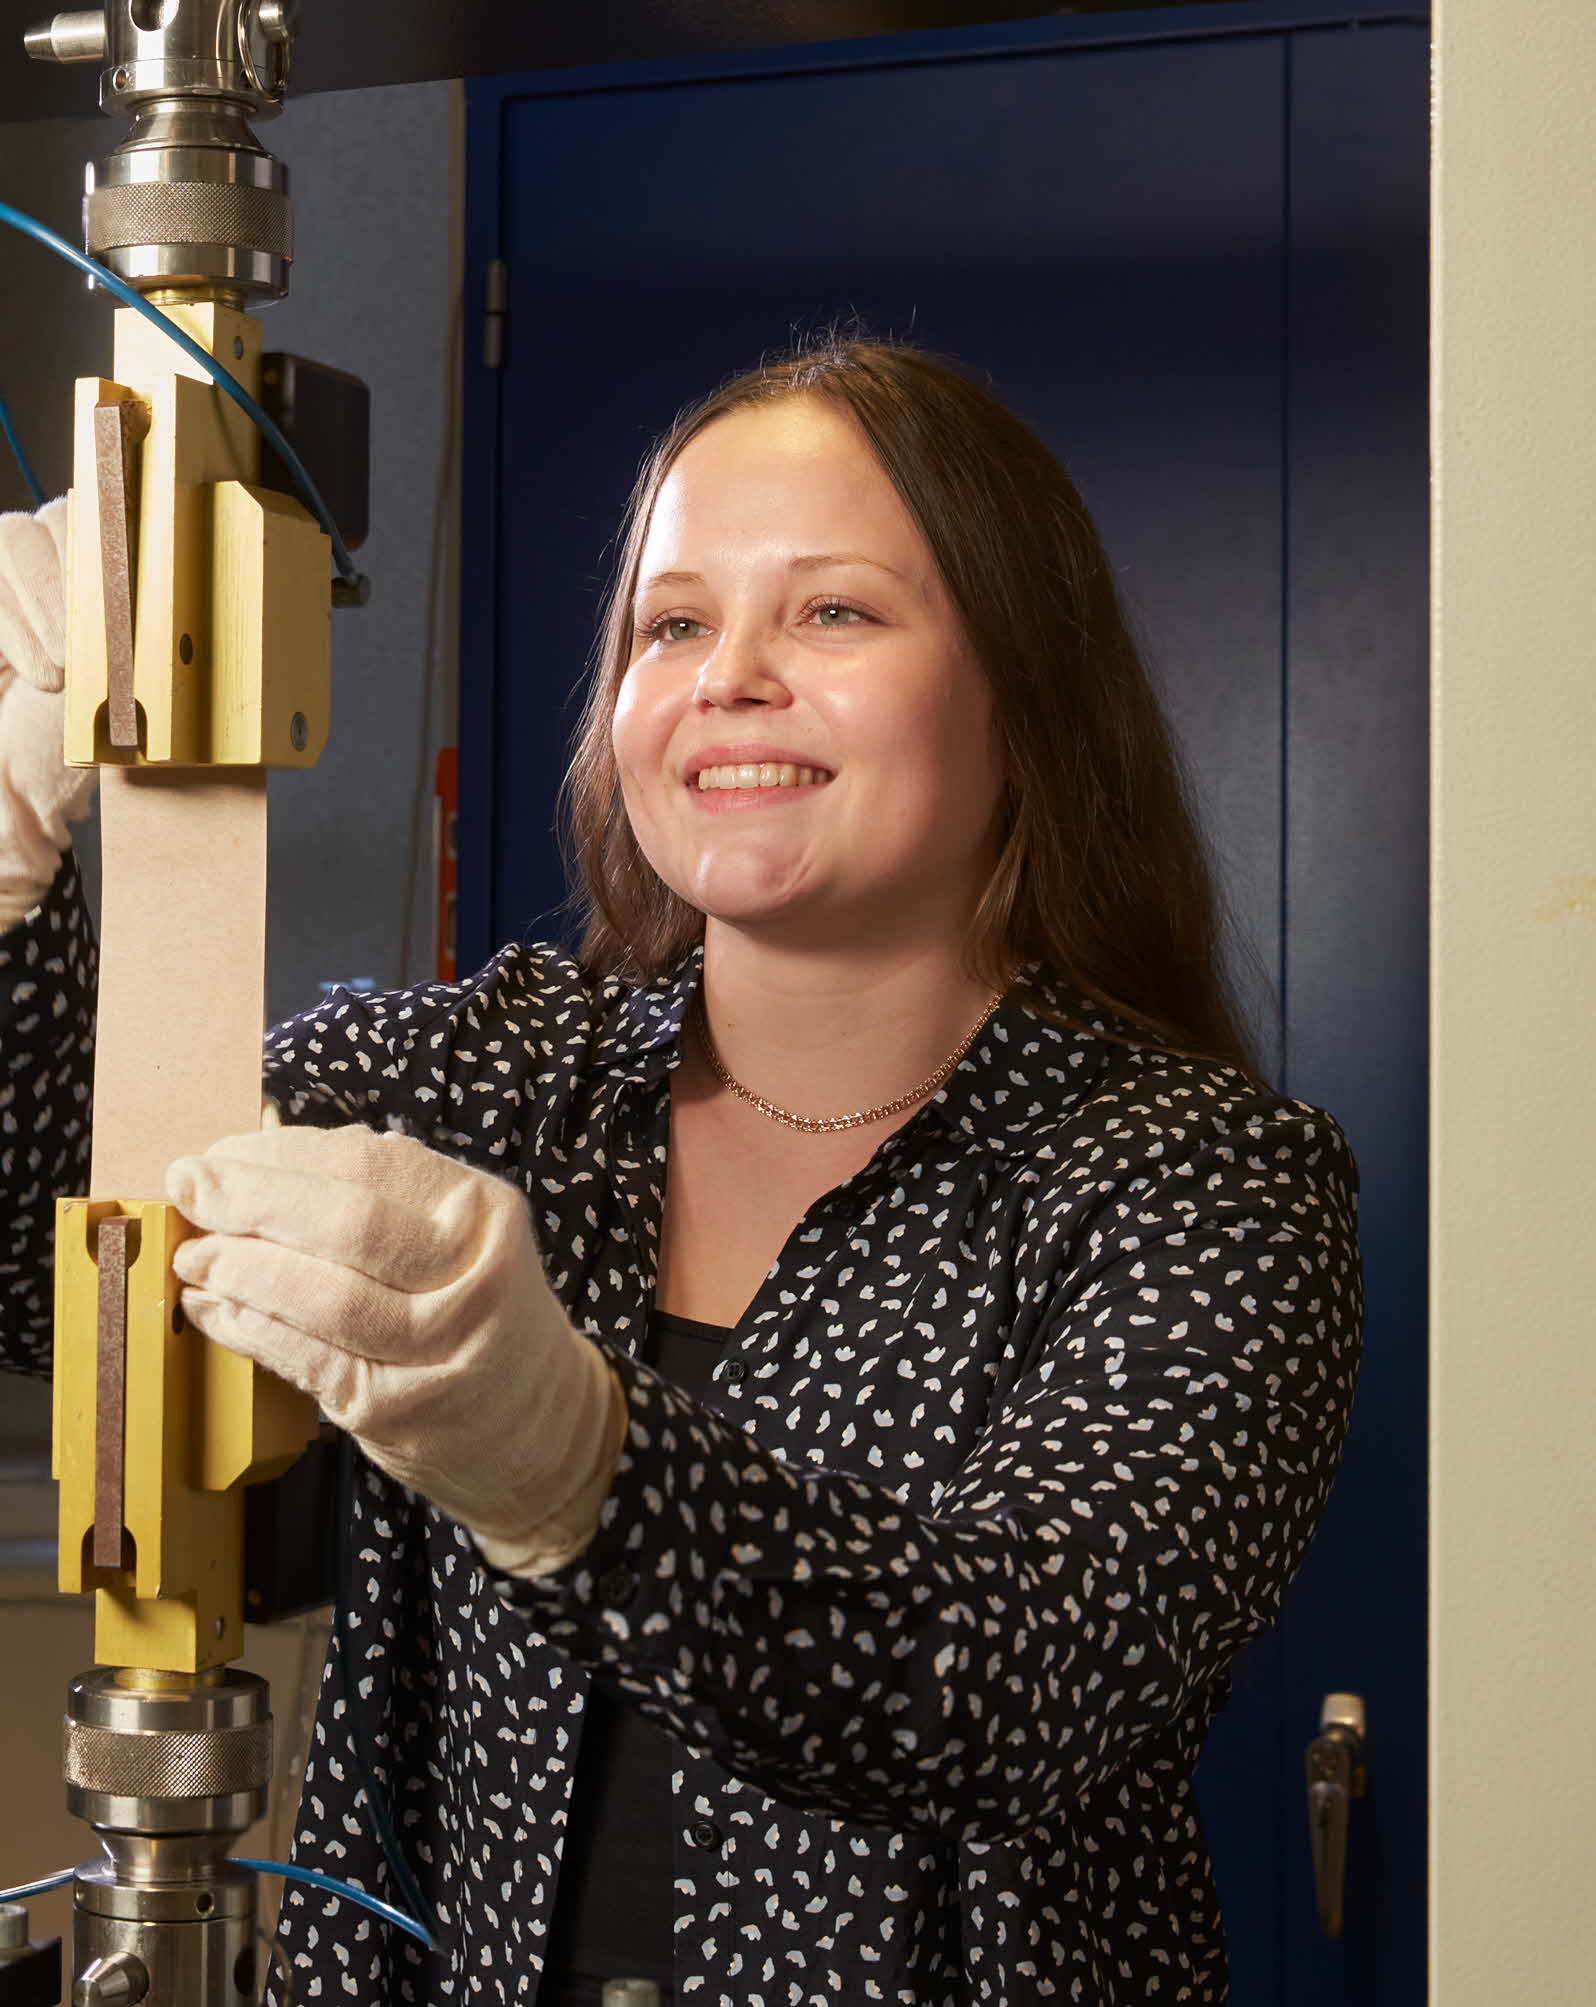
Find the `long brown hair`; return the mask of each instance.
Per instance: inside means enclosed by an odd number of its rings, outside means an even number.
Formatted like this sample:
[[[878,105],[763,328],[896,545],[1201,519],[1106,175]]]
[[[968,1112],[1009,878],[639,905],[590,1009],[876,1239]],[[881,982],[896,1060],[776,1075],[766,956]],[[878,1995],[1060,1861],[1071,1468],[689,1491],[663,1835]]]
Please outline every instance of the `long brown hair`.
[[[642,854],[625,811],[611,744],[611,718],[633,646],[632,609],[643,543],[659,487],[687,443],[720,416],[794,394],[824,399],[857,422],[923,535],[991,688],[1006,785],[1000,852],[966,940],[970,977],[1076,1029],[1086,1029],[1042,999],[1022,973],[1030,963],[1148,1034],[1116,1038],[1234,1066],[1264,1084],[1222,974],[1219,900],[1181,761],[1127,625],[1101,539],[1068,475],[1040,439],[949,360],[903,343],[826,337],[737,377],[686,410],[647,455],[625,512],[573,756],[560,796],[563,842],[582,931],[577,955],[590,972],[646,983],[674,964],[703,934],[704,916],[665,885]]]

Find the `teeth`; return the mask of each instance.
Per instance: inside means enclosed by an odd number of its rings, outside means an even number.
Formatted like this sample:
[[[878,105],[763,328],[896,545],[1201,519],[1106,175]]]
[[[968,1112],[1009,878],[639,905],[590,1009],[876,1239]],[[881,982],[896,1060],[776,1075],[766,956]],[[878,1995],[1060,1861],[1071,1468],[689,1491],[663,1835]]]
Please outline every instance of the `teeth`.
[[[820,785],[830,778],[825,770],[786,763],[766,763],[716,766],[700,770],[696,783],[701,791],[713,788],[748,789]]]

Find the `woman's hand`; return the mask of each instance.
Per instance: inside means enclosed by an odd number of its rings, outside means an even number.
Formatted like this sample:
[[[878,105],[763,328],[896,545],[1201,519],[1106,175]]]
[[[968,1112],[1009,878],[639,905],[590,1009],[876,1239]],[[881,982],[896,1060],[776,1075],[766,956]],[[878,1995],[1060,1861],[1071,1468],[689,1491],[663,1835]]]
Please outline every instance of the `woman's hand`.
[[[0,514],[0,931],[17,923],[45,897],[70,840],[68,825],[87,814],[97,781],[96,768],[68,769],[63,762],[64,562],[66,499],[49,501],[35,516],[22,511]]]
[[[519,1188],[442,1156],[413,1139],[356,1126],[330,1130],[283,1127],[227,1138],[169,1168],[166,1196],[201,1231],[175,1253],[184,1312],[204,1334],[306,1390],[381,1468],[470,1528],[495,1566],[526,1575],[564,1564],[591,1538],[626,1430],[626,1397],[597,1348],[572,1326],[546,1282],[525,1198]]]

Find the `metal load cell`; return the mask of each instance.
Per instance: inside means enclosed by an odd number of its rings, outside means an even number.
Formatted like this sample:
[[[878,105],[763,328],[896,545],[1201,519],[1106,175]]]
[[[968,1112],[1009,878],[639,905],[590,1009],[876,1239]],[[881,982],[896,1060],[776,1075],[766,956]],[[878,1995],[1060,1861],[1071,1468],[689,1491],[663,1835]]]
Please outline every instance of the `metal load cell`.
[[[100,1667],[71,1681],[64,1725],[64,1765],[68,1808],[96,1829],[104,1855],[77,1868],[73,1884],[74,2007],[107,2007],[146,1999],[192,2007],[241,2007],[257,1998],[255,1873],[225,1859],[233,1844],[265,1810],[272,1765],[272,1725],[264,1680],[235,1668],[185,1676]]]
[[[85,245],[89,253],[143,292],[211,287],[237,304],[268,303],[285,295],[293,252],[287,168],[260,145],[250,122],[278,114],[286,85],[296,17],[295,0],[108,0],[104,9],[59,14],[26,34],[27,52],[38,60],[99,63],[101,108],[131,118],[129,135],[100,166],[90,163],[86,171]]]

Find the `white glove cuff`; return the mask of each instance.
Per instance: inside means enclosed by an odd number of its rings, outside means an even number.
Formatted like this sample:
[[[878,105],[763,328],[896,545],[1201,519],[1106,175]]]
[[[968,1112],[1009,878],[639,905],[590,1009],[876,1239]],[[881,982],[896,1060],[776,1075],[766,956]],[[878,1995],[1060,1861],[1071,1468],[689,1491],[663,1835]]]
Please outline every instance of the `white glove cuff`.
[[[505,1573],[527,1577],[543,1575],[564,1566],[584,1549],[597,1529],[601,1509],[613,1483],[614,1473],[629,1430],[629,1408],[621,1382],[596,1347],[585,1341],[585,1347],[605,1384],[608,1404],[598,1460],[568,1502],[528,1535],[506,1540],[472,1530],[477,1546],[489,1564]]]

